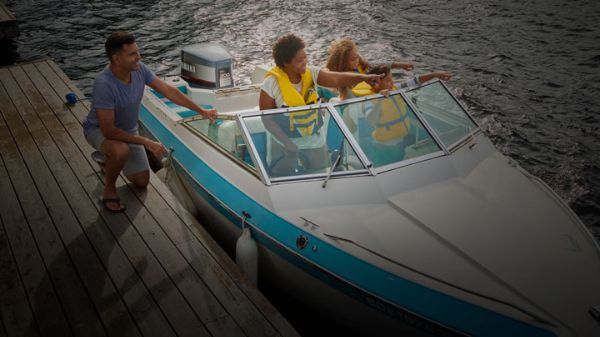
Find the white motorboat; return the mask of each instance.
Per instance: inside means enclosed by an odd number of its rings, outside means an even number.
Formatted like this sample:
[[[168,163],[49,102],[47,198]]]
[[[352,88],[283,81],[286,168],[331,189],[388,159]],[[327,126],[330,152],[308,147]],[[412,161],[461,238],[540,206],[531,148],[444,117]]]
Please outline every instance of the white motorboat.
[[[194,76],[203,76],[203,89],[177,78],[170,82],[197,102],[218,109],[221,119],[212,124],[147,88],[140,115],[143,129],[171,149],[171,163],[194,200],[205,225],[226,250],[233,252],[243,225],[249,228],[259,247],[259,278],[270,281],[304,299],[314,310],[370,335],[401,335],[402,328],[414,334],[445,336],[600,336],[600,248],[578,217],[546,184],[497,151],[468,112],[442,81],[433,81],[407,91],[394,91],[389,98],[375,95],[340,102],[265,111],[258,111],[259,85],[233,87],[230,62],[226,52],[211,44],[194,47],[183,61],[190,82]],[[317,164],[313,156],[288,154],[270,132],[264,121],[317,110],[321,116],[319,130],[327,156]],[[408,133],[395,141],[378,137],[368,115],[376,109],[396,109],[403,112]]]

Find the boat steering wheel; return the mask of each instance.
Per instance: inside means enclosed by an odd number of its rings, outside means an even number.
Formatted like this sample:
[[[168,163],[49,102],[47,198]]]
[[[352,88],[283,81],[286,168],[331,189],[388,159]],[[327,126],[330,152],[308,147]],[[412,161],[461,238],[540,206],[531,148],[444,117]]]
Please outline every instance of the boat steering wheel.
[[[295,155],[285,153],[276,159],[270,164],[268,168],[268,172],[277,176],[292,176],[301,175],[307,172],[307,171],[310,166],[309,160],[306,154],[305,155],[300,149]],[[287,168],[284,166],[288,160],[294,160],[295,162]],[[276,173],[278,170],[283,172]]]

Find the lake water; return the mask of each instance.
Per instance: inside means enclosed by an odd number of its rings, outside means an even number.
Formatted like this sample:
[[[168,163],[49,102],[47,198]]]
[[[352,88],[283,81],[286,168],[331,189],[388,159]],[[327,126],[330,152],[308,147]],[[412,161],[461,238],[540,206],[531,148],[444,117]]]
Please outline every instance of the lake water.
[[[103,44],[108,34],[116,29],[135,32],[145,62],[160,76],[178,75],[180,48],[184,45],[203,42],[218,42],[226,46],[236,58],[235,78],[238,84],[250,83],[249,76],[254,66],[271,62],[271,45],[280,34],[292,31],[305,39],[311,65],[324,65],[329,44],[339,37],[351,37],[357,42],[360,52],[370,60],[406,60],[416,64],[415,73],[433,70],[447,70],[456,75],[448,84],[468,107],[478,122],[500,151],[518,161],[522,167],[543,179],[569,204],[596,236],[600,236],[600,2],[596,0],[564,1],[552,0],[508,1],[474,0],[439,1],[414,0],[410,1],[283,1],[279,0],[213,1],[176,0],[166,1],[48,1],[6,0],[6,4],[20,21],[21,35],[11,47],[14,60],[23,61],[49,57],[56,61],[69,77],[89,96],[95,75],[107,64]]]

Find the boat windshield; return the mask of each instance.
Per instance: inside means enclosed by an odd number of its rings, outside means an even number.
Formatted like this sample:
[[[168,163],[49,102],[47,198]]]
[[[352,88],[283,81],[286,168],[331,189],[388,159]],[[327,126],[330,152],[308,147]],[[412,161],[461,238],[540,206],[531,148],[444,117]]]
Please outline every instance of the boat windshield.
[[[446,87],[439,81],[435,81],[409,91],[405,93],[414,104],[431,127],[439,137],[446,147],[450,148],[475,131],[478,127]]]
[[[351,100],[337,104],[335,108],[350,131],[364,153],[375,168],[392,165],[397,165],[401,162],[407,162],[412,159],[439,152],[441,149],[407,103],[399,91],[387,97],[380,96],[372,98]]]
[[[263,172],[271,181],[312,178],[352,174],[368,172],[333,116],[326,105],[321,105],[308,108],[290,109],[284,109],[241,115],[241,122],[246,131],[246,135],[250,137],[250,142],[253,149],[254,160],[259,163]]]

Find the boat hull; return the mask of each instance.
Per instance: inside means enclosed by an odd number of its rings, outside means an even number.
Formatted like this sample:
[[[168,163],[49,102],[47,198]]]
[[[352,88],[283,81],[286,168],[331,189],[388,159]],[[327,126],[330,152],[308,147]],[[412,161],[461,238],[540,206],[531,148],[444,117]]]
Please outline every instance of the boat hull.
[[[363,335],[445,336],[467,336],[435,323],[408,311],[393,306],[343,281],[287,249],[260,231],[248,221],[247,225],[252,229],[252,235],[259,247],[259,282],[261,286],[276,288],[302,305],[307,315],[317,315],[323,317],[346,330]],[[236,242],[241,234],[241,219],[227,209],[220,201],[216,199],[202,186],[178,163],[174,162],[171,168],[179,179],[173,184],[181,184],[177,189],[184,189],[195,206],[200,223],[234,260]]]

